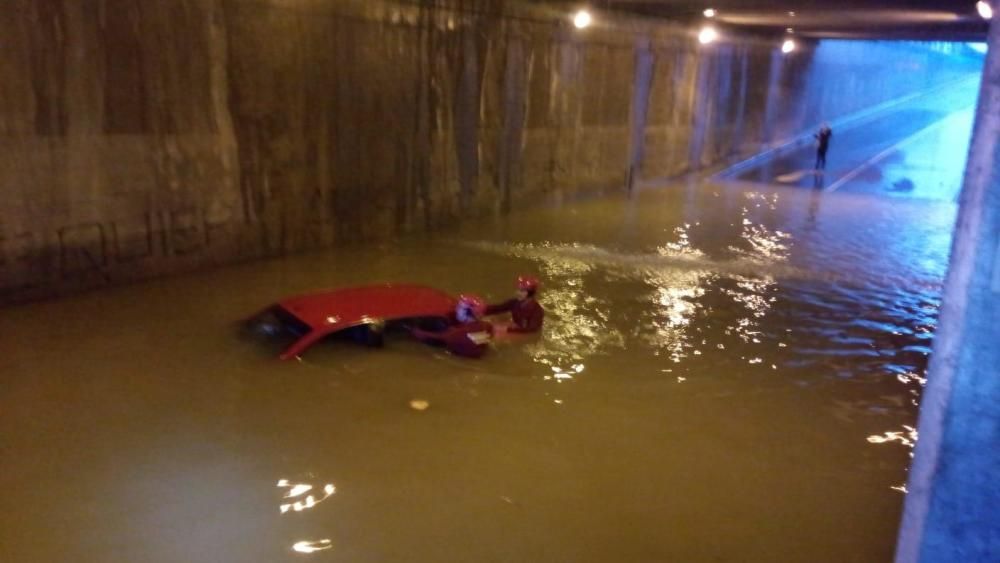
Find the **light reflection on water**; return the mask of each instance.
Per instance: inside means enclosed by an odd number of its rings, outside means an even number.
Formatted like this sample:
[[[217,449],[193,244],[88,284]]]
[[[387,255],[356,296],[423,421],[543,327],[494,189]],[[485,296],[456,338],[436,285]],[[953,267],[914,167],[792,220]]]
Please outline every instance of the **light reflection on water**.
[[[331,483],[323,484],[321,497],[309,493],[314,490],[314,485],[307,483],[293,483],[286,479],[280,479],[277,483],[277,488],[285,490],[282,496],[282,500],[297,499],[293,501],[282,503],[279,508],[281,514],[288,514],[306,511],[314,508],[334,495],[336,491],[335,485]],[[308,554],[333,549],[332,540],[326,538],[317,540],[301,540],[294,543],[291,548],[293,552]]]
[[[652,288],[652,318],[647,321],[653,329],[647,336],[647,343],[656,350],[655,355],[666,354],[673,363],[680,363],[687,355],[687,351],[693,347],[688,335],[690,325],[699,311],[698,299],[704,295],[705,291],[706,278],[712,276],[711,272],[696,269],[667,271],[660,269],[650,269],[645,272],[643,281]],[[675,240],[657,247],[656,254],[667,259],[683,257],[698,259],[704,258],[704,254],[692,245],[688,234],[693,225],[687,223],[674,229]]]
[[[696,240],[709,240],[719,225],[691,219],[691,207],[685,208],[685,220],[648,254],[579,241],[462,242],[480,251],[535,262],[548,279],[543,301],[549,312],[544,338],[530,348],[533,360],[551,367],[553,374],[543,378],[559,382],[573,378],[572,365],[615,350],[649,349],[676,365],[707,353],[718,359],[737,355],[747,368],[803,374],[796,382],[810,387],[818,384],[815,373],[834,379],[862,380],[892,376],[903,385],[911,407],[918,404],[934,324],[949,239],[938,231],[907,228],[888,234],[885,226],[863,221],[856,226],[819,224],[823,214],[816,195],[809,197],[807,229],[797,234],[774,219],[782,210],[784,192],[765,193],[744,191],[734,236],[725,248],[700,247]],[[873,400],[830,400],[832,417],[852,424],[874,415],[903,412],[905,405],[895,396]],[[873,444],[895,441],[912,448],[917,434],[890,430],[867,439]],[[640,321],[633,329],[617,321],[612,311],[631,310]],[[767,318],[781,301],[780,318]],[[689,380],[689,372],[676,376],[677,383]],[[951,227],[946,213],[941,227]],[[636,281],[648,288],[637,291]],[[820,252],[816,244],[829,245]],[[659,369],[670,375],[675,369]]]
[[[882,444],[890,442],[898,442],[905,446],[911,448],[915,447],[917,439],[917,432],[915,428],[903,425],[903,431],[887,431],[881,435],[868,436],[868,442],[875,444]]]
[[[319,540],[305,540],[297,542],[292,546],[293,551],[301,553],[309,554],[314,552],[327,550],[332,548],[332,542],[328,539],[323,539]]]
[[[286,513],[290,510],[297,512],[312,508],[326,500],[335,493],[335,486],[331,484],[324,485],[322,496],[317,497],[310,494],[300,500],[282,504],[279,508],[281,513]],[[289,485],[279,482],[278,487],[292,487],[283,498],[288,499],[303,495],[312,489],[312,485],[304,484]]]
[[[912,459],[914,455],[913,449],[915,448],[918,437],[918,433],[915,427],[903,425],[903,430],[887,431],[879,435],[868,436],[867,441],[872,444],[877,444],[898,443],[909,449],[909,457]],[[890,489],[906,494],[908,492],[904,483],[890,486]]]
[[[483,243],[482,247],[518,257],[528,257],[539,261],[539,270],[545,280],[544,301],[546,311],[545,338],[527,346],[528,353],[539,363],[550,367],[554,373],[553,377],[557,382],[572,378],[569,374],[589,356],[611,348],[621,348],[624,343],[623,335],[608,325],[608,305],[600,301],[588,287],[588,276],[595,267],[585,259],[585,254],[563,253],[560,245],[515,245],[507,247]],[[579,246],[571,245],[570,250],[580,250]]]

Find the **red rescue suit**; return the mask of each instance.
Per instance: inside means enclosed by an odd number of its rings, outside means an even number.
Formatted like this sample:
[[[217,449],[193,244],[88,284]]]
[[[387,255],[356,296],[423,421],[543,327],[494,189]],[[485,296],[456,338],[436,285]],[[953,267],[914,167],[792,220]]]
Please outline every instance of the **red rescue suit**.
[[[493,328],[490,323],[480,320],[467,323],[453,324],[441,331],[434,332],[417,329],[412,329],[412,334],[420,340],[425,342],[444,345],[449,352],[458,356],[470,358],[478,358],[484,355],[488,349],[493,335]]]
[[[539,331],[542,327],[544,316],[544,310],[533,296],[522,300],[514,298],[498,305],[491,305],[486,308],[486,315],[492,315],[507,312],[511,313],[513,324],[508,328],[508,332],[515,333],[531,333]]]

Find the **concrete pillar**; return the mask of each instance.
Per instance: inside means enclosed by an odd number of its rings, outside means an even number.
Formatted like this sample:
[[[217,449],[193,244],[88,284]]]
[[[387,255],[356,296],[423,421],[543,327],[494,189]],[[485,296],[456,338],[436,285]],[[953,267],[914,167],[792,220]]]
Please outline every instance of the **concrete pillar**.
[[[460,59],[462,64],[454,99],[453,123],[454,148],[458,169],[461,207],[464,212],[470,207],[477,186],[479,175],[479,151],[480,147],[479,132],[480,127],[481,73],[480,58],[477,37],[481,31],[475,24],[471,29],[462,31],[460,39],[462,46]]]
[[[513,33],[508,39],[504,77],[503,96],[503,127],[498,158],[498,174],[497,178],[501,201],[500,207],[503,212],[510,212],[513,194],[520,190],[523,180],[522,157],[527,114],[528,79],[526,54],[523,38]]]
[[[1000,561],[1000,333],[1000,25],[993,25],[989,38],[990,50],[985,64],[978,111],[964,183],[949,272],[919,422],[919,438],[910,474],[904,514],[897,545],[896,563],[992,563]]]
[[[774,139],[774,124],[777,119],[779,104],[784,102],[781,95],[780,84],[781,76],[785,59],[782,53],[777,49],[772,49],[770,59],[766,101],[762,135],[762,142],[765,147],[768,147]]]
[[[630,119],[630,143],[628,161],[626,169],[626,191],[631,193],[636,183],[639,179],[644,151],[649,98],[652,85],[654,69],[654,58],[648,38],[642,37],[637,42],[635,49],[635,62],[633,96]]]
[[[705,145],[710,121],[711,99],[715,94],[715,90],[712,75],[717,59],[715,55],[715,44],[701,47],[697,61],[697,68],[694,105],[692,116],[692,132],[689,145],[689,165],[691,170],[700,170],[702,166]]]

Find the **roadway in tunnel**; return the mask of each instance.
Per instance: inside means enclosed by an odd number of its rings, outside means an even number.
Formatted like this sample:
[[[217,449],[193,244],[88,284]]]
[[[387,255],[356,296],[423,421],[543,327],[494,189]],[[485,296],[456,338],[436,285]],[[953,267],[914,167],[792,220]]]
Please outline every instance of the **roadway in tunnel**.
[[[734,179],[751,182],[780,184],[815,189],[887,194],[891,196],[952,201],[957,198],[965,165],[978,89],[978,80],[966,80],[933,95],[922,96],[899,106],[859,125],[840,128],[835,126],[825,173],[819,175],[813,170],[816,154],[812,144],[761,163],[736,175]]]

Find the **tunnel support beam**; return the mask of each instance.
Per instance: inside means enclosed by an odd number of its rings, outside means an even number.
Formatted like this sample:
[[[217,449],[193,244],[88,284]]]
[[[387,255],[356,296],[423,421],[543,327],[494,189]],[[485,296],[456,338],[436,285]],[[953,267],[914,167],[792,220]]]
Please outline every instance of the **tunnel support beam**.
[[[645,136],[648,113],[648,107],[655,65],[650,39],[643,37],[636,41],[635,52],[635,62],[633,96],[630,115],[630,136],[629,153],[626,174],[626,191],[631,193],[640,177],[641,166],[645,147]]]
[[[996,473],[1000,465],[1000,25],[993,25],[989,37],[989,51],[984,68],[980,98],[962,194],[951,259],[928,378],[921,405],[918,442],[908,484],[908,490],[895,558],[896,563],[993,562],[1000,560],[1000,483]]]

